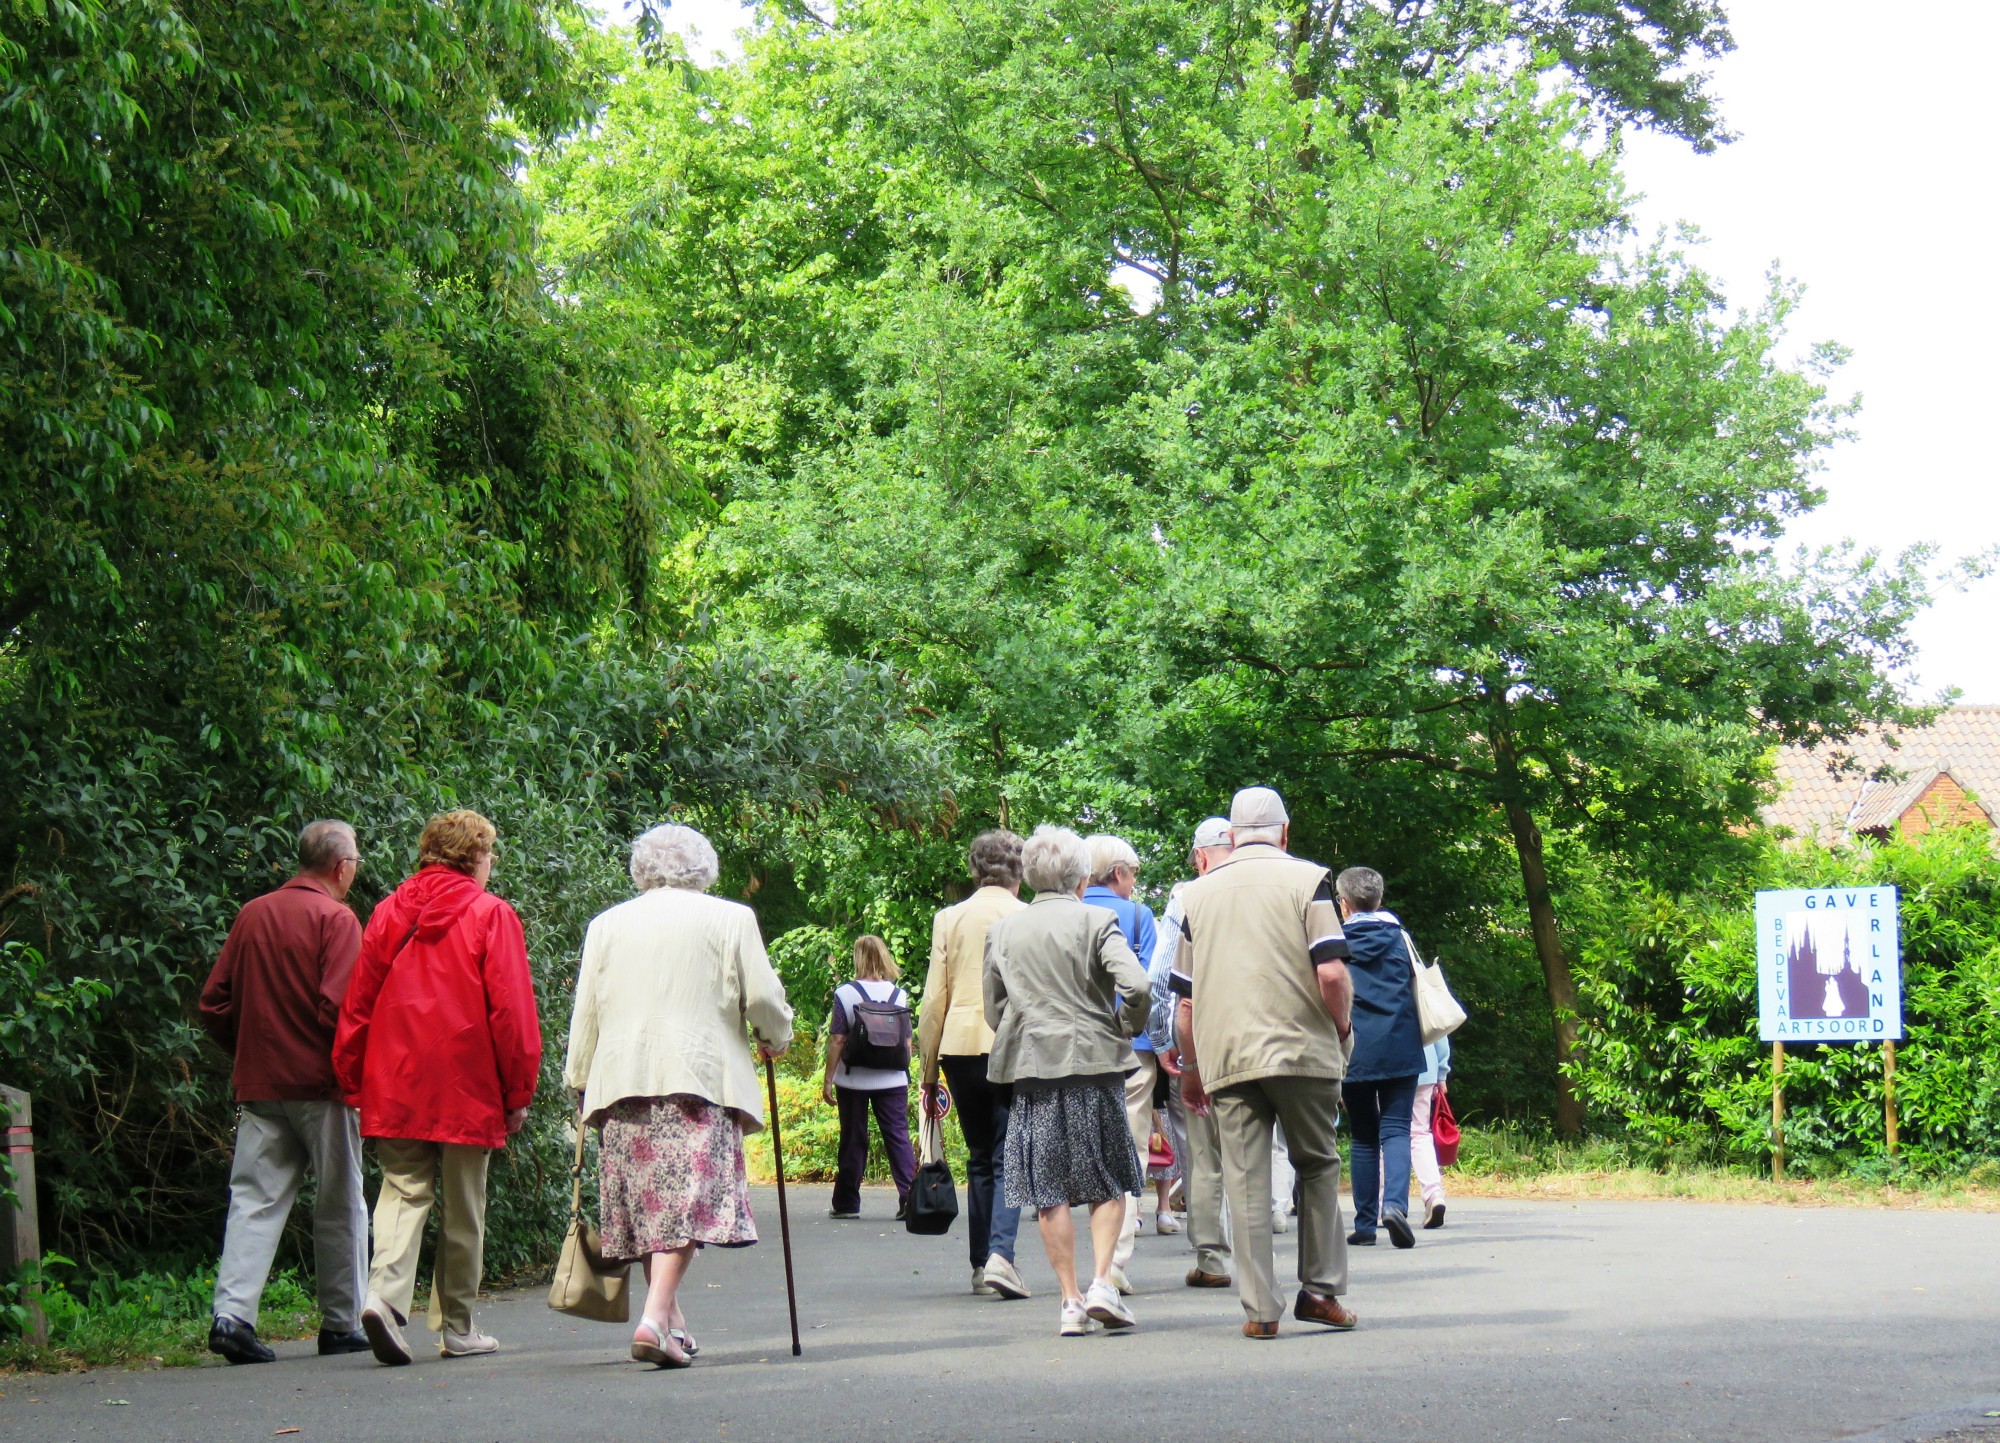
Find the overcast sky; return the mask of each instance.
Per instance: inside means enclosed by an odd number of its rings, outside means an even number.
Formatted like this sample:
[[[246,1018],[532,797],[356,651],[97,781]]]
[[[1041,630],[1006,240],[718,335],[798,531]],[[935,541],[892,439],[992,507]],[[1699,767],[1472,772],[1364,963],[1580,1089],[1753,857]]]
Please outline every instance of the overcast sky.
[[[1626,170],[1645,230],[1693,223],[1706,238],[1697,256],[1739,307],[1758,303],[1773,265],[1807,288],[1792,325],[1793,355],[1820,340],[1838,341],[1854,353],[1834,382],[1836,394],[1862,397],[1852,439],[1826,458],[1827,505],[1794,528],[1795,540],[1813,547],[1850,539],[1891,552],[1927,540],[1960,557],[2000,543],[2000,464],[1982,423],[2000,372],[2000,285],[1989,259],[1996,166],[1990,148],[1990,58],[2000,47],[2000,5],[1990,0],[1950,0],[1908,9],[1855,0],[1733,0],[1728,9],[1739,49],[1716,67],[1723,114],[1740,139],[1709,156],[1695,155],[1684,143],[1641,134],[1630,140]],[[2000,644],[1994,636],[2000,578],[1943,596],[1918,625],[1920,695],[1957,686],[1966,701],[2000,703]],[[737,0],[675,0],[667,19],[726,54],[745,13]]]

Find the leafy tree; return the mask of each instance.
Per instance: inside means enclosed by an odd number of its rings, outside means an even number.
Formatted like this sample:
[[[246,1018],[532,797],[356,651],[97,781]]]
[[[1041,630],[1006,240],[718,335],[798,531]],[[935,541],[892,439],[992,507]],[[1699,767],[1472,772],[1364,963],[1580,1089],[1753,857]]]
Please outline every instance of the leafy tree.
[[[501,886],[525,906],[543,995],[560,1002],[583,917],[623,891],[621,850],[635,829],[674,809],[746,848],[806,811],[861,828],[930,811],[938,776],[893,675],[782,644],[720,647],[686,617],[668,617],[661,558],[707,501],[670,462],[638,401],[636,375],[534,265],[536,207],[518,182],[524,158],[589,120],[603,75],[588,62],[594,34],[573,4],[483,0],[424,5],[26,2],[7,8],[0,51],[0,736],[0,783],[14,803],[0,822],[0,1046],[11,1080],[36,1091],[50,1218],[65,1250],[98,1259],[185,1246],[212,1231],[228,1134],[222,1067],[198,1039],[190,1003],[238,903],[285,873],[296,828],[314,814],[348,816],[368,847],[367,888],[393,885],[427,811],[464,802],[492,812],[507,838]],[[495,1206],[501,1253],[522,1262],[549,1245],[554,1106]]]
[[[1835,555],[1792,573],[1773,554],[1783,520],[1817,503],[1812,459],[1838,422],[1819,381],[1771,359],[1788,299],[1732,321],[1711,284],[1669,250],[1630,256],[1614,146],[1591,140],[1606,119],[1660,123],[1707,144],[1715,117],[1681,63],[1728,43],[1708,7],[1310,6],[1298,14],[1228,4],[1061,7],[875,0],[826,23],[772,18],[745,63],[670,116],[608,116],[606,147],[699,146],[712,128],[777,167],[838,145],[858,165],[820,234],[887,236],[863,257],[829,243],[787,276],[811,278],[825,386],[777,403],[815,419],[803,443],[734,455],[728,506],[696,555],[743,623],[894,661],[931,683],[977,816],[1012,805],[1118,824],[1172,854],[1166,834],[1245,780],[1275,781],[1298,800],[1301,842],[1322,854],[1386,864],[1449,932],[1529,935],[1565,1068],[1577,1005],[1544,832],[1651,877],[1704,865],[1752,809],[1767,749],[1899,712],[1891,674],[1923,586],[1914,569]],[[1161,302],[1143,317],[1105,274],[1116,264],[1154,272]],[[711,283],[695,293],[729,315],[730,299]],[[1566,1082],[1558,1120],[1581,1121]]]

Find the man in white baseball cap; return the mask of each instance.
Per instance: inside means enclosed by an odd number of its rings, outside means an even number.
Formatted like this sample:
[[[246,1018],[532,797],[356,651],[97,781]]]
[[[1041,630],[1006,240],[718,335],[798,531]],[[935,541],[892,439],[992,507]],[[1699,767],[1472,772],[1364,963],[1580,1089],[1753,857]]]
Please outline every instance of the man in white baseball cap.
[[[1225,1215],[1219,1139],[1212,1113],[1189,1116],[1177,1084],[1168,1088],[1165,1110],[1171,1142],[1180,1163],[1188,1232],[1197,1260],[1184,1279],[1189,1287],[1223,1288],[1231,1285],[1231,1253]],[[1173,1025],[1175,1009],[1171,980],[1184,914],[1182,896],[1186,881],[1174,886],[1164,912],[1149,977],[1153,1004],[1148,1026],[1161,1067],[1177,1079],[1179,1071]],[[1233,848],[1227,819],[1211,816],[1196,827],[1188,860],[1198,877],[1227,857]],[[1164,1212],[1158,1225],[1163,1232],[1169,1230]]]
[[[1224,1185],[1236,1233],[1235,1263],[1246,1338],[1274,1339],[1283,1309],[1275,1284],[1271,1238],[1273,1126],[1283,1124],[1300,1193],[1299,1283],[1292,1316],[1339,1330],[1353,1329],[1357,1317],[1338,1300],[1347,1287],[1347,1259],[1337,1191],[1340,1161],[1335,1145],[1338,1087],[1351,1052],[1352,991],[1333,880],[1326,868],[1288,855],[1289,816],[1277,792],[1254,786],[1236,793],[1228,816],[1234,848],[1228,857],[1182,889],[1183,921],[1171,985],[1179,995],[1177,1028],[1185,1103],[1196,1114],[1213,1105],[1220,1144]]]

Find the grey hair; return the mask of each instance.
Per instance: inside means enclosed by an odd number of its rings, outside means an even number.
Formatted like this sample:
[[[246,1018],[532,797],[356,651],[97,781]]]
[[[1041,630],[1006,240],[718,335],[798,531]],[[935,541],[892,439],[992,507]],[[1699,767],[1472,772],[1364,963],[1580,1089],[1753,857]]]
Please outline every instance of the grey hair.
[[[1357,911],[1370,912],[1380,908],[1384,893],[1384,880],[1380,873],[1370,868],[1357,866],[1345,869],[1338,876],[1335,884],[1338,895]]]
[[[1283,845],[1284,824],[1265,826],[1236,826],[1231,829],[1232,845],[1239,846],[1260,843],[1275,845]]]
[[[347,822],[336,820],[314,820],[303,829],[298,840],[297,857],[301,871],[314,873],[331,872],[349,850],[359,851],[353,827]]]
[[[1141,863],[1134,848],[1122,838],[1108,834],[1096,834],[1084,840],[1089,853],[1089,868],[1088,879],[1091,885],[1108,885],[1119,866],[1128,867],[1136,874]]]
[[[650,829],[634,841],[631,848],[630,874],[634,884],[641,892],[664,886],[704,893],[719,877],[719,861],[716,851],[705,836],[693,828],[677,824],[664,824]]]
[[[1036,828],[1023,848],[1022,867],[1025,880],[1037,893],[1074,893],[1087,877],[1090,869],[1090,851],[1080,836],[1068,828],[1044,825]]]

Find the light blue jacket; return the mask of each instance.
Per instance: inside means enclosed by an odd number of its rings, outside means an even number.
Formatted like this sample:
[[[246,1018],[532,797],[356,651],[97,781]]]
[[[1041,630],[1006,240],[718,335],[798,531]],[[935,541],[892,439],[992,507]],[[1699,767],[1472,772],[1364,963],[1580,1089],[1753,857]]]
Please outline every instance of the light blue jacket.
[[[1450,1071],[1451,1047],[1447,1036],[1425,1046],[1425,1069],[1419,1076],[1417,1080],[1419,1086],[1438,1083],[1446,1079]]]

